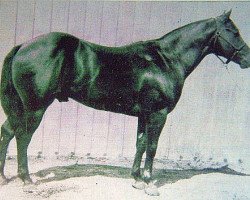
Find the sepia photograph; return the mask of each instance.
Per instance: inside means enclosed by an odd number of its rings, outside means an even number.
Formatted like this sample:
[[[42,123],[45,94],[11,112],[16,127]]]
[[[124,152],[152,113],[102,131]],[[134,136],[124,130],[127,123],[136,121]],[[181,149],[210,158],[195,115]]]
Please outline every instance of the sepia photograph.
[[[0,111],[0,200],[118,200],[250,200],[250,20],[250,2],[246,1],[115,1],[49,0],[0,0],[0,64],[1,68],[0,95],[1,106]]]

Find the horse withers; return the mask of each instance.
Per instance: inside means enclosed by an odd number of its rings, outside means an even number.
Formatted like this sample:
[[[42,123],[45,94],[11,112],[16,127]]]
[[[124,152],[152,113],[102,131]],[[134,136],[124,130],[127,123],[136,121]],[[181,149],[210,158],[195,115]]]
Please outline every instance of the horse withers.
[[[60,101],[66,101],[71,98],[83,104],[96,109],[114,112],[138,117],[138,124],[136,148],[136,152],[132,169],[132,175],[135,180],[134,188],[143,189],[150,195],[159,195],[157,189],[152,180],[152,167],[157,147],[159,137],[168,115],[175,107],[180,97],[185,80],[199,64],[203,58],[209,54],[213,54],[227,58],[227,64],[231,61],[239,64],[241,68],[248,68],[250,64],[250,49],[242,39],[238,30],[230,18],[231,11],[220,16],[192,23],[177,29],[157,39],[140,42],[121,47],[106,47],[84,41],[66,33],[51,33],[43,35],[21,45],[14,47],[4,60],[1,83],[1,103],[7,118],[2,127],[0,141],[0,183],[5,182],[4,167],[7,149],[11,140],[14,136],[17,142],[18,176],[24,183],[31,183],[28,169],[27,150],[33,134],[39,125],[44,113],[50,104],[56,99]],[[140,169],[142,157],[146,151],[145,165],[142,174]]]

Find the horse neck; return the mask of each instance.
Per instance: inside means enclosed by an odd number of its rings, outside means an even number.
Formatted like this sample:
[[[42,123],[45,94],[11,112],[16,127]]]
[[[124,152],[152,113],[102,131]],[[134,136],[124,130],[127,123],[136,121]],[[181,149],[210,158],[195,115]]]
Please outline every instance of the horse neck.
[[[186,79],[188,76],[196,67],[202,60],[205,56],[212,52],[210,46],[213,39],[214,34],[217,28],[216,24],[214,19],[209,19],[190,24],[180,28],[164,36],[158,40],[161,51],[163,55],[169,62],[170,68],[180,71],[183,75]]]

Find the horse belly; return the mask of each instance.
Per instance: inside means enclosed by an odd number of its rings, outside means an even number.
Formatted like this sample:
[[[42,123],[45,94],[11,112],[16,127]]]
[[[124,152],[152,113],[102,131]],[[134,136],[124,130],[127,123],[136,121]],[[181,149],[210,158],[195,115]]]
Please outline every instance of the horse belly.
[[[128,92],[124,90],[124,94],[122,95],[119,93],[114,94],[111,89],[107,90],[102,88],[93,87],[90,89],[84,88],[73,95],[72,94],[72,98],[80,103],[98,110],[110,111],[111,112],[120,113],[135,116],[137,115],[138,107],[138,103],[132,92]]]

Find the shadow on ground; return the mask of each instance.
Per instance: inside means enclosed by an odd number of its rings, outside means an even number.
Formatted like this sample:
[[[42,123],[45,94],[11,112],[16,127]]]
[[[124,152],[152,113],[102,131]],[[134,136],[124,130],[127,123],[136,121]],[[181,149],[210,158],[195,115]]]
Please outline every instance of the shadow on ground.
[[[130,168],[112,166],[102,165],[93,165],[89,164],[85,165],[81,165],[75,164],[77,165],[63,166],[50,168],[36,172],[34,175],[44,179],[37,182],[38,184],[48,182],[62,180],[75,177],[86,177],[98,175],[109,177],[123,178],[126,179],[131,178],[130,174],[131,170]],[[219,173],[233,175],[245,176],[249,176],[249,175],[237,172],[225,166],[221,168],[215,169],[207,169],[199,170],[195,169],[183,170],[175,170],[157,169],[153,171],[154,177],[157,181],[157,186],[160,187],[166,184],[170,183],[174,183],[182,179],[188,179],[196,175],[214,173]],[[47,178],[45,177],[52,173],[53,173],[53,177]]]

